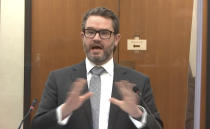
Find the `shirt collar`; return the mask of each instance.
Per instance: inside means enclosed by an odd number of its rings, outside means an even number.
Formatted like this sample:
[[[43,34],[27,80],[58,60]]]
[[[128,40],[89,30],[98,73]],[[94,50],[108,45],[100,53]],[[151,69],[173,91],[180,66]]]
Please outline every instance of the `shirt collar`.
[[[108,74],[113,75],[114,64],[113,59],[112,57],[108,62],[100,66],[103,67]],[[91,69],[95,66],[97,65],[93,63],[86,57],[86,61],[85,59],[86,65],[87,75],[88,75]]]

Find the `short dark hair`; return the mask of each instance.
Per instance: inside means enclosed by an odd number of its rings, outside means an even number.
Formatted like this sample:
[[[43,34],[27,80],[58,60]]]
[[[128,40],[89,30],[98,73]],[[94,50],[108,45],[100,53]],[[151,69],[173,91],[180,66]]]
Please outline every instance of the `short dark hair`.
[[[113,11],[110,10],[106,8],[102,7],[99,7],[91,9],[83,16],[82,23],[82,31],[84,31],[86,23],[87,20],[89,16],[101,16],[106,18],[110,18],[112,21],[113,26],[112,24],[114,30],[114,34],[118,34],[119,32],[119,22],[118,18]]]

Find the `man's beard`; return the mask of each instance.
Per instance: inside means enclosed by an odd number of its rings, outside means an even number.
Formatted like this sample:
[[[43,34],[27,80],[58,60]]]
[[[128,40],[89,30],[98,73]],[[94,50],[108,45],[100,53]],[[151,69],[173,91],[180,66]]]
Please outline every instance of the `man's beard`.
[[[92,47],[93,46],[87,46],[83,41],[83,47],[87,57],[90,61],[96,64],[103,64],[108,61],[111,57],[113,53],[113,52],[116,47],[114,44],[114,42],[112,42],[112,44],[106,48],[102,47],[103,53],[103,55],[99,56],[95,56],[91,55],[90,51]],[[98,44],[100,43],[95,43]]]

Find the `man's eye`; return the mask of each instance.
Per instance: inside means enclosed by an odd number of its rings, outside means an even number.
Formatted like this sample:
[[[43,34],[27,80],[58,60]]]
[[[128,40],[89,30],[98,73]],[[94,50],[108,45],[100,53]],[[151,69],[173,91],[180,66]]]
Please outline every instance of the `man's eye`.
[[[90,34],[95,34],[95,31],[90,31],[92,30],[86,32]]]
[[[103,35],[109,35],[109,32],[107,31],[101,31],[100,34]]]

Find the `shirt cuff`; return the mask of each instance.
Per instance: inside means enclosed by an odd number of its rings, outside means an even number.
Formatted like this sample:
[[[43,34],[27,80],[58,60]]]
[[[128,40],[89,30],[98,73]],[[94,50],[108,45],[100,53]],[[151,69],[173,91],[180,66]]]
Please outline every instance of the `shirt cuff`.
[[[56,110],[57,118],[57,123],[60,125],[66,125],[71,115],[67,116],[66,118],[62,120],[62,113],[61,109],[63,105],[64,104],[60,105]]]
[[[143,113],[141,117],[140,121],[135,119],[129,115],[129,117],[136,127],[139,129],[143,128],[146,124],[147,120],[147,112],[144,108],[144,107],[138,105],[138,106]]]

